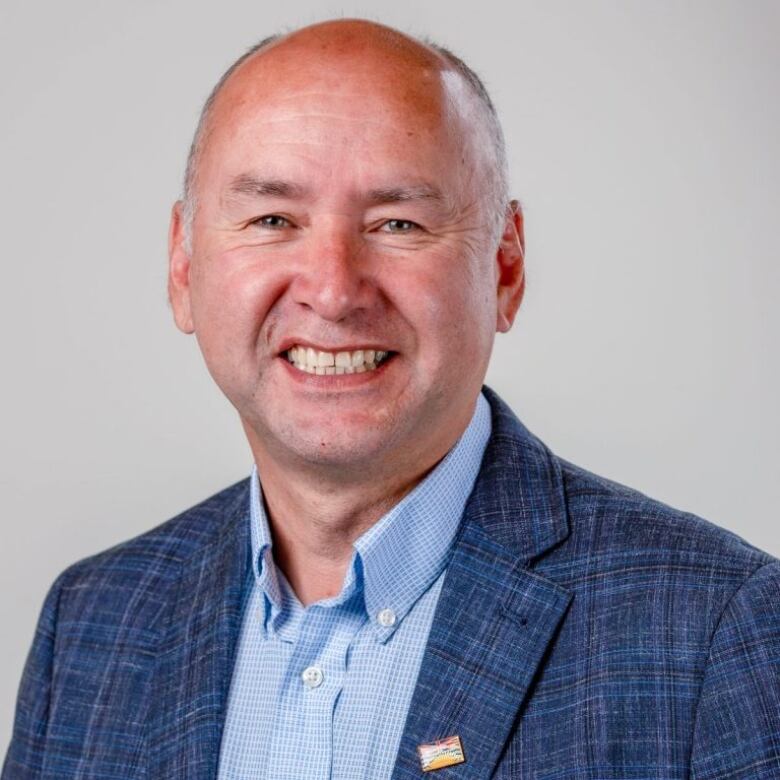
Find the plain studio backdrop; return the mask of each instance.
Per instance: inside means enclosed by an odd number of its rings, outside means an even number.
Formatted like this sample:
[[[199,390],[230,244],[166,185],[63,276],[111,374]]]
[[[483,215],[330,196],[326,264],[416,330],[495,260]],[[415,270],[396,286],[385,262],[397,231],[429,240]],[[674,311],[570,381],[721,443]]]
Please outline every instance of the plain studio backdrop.
[[[67,564],[141,533],[248,473],[252,462],[235,414],[208,377],[194,340],[175,330],[165,298],[166,234],[170,205],[179,193],[187,147],[203,100],[224,68],[255,41],[273,32],[335,16],[363,16],[438,40],[462,55],[484,79],[496,102],[507,137],[514,195],[525,204],[528,294],[512,333],[499,337],[487,381],[552,449],[569,460],[727,527],[775,555],[780,554],[777,509],[780,498],[780,374],[778,370],[780,199],[780,3],[754,0],[726,2],[408,2],[194,3],[190,0],[134,2],[1,0],[0,9],[0,240],[2,248],[1,325],[3,362],[0,584],[0,752],[5,752],[19,677],[46,589]]]

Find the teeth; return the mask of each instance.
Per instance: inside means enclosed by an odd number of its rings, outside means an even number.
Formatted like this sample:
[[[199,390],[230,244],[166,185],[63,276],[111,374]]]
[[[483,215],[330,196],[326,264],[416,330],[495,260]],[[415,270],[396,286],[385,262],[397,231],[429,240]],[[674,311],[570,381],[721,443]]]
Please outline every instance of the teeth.
[[[300,370],[308,373],[320,375],[336,375],[358,373],[375,370],[378,366],[388,355],[387,351],[368,350],[343,351],[335,353],[316,350],[310,347],[295,345],[286,352],[289,361]]]

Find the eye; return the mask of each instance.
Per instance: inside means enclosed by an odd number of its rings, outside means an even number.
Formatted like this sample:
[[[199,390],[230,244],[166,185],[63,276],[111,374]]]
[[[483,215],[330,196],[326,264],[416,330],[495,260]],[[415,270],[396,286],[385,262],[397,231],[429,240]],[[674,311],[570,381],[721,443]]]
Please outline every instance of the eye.
[[[416,223],[410,220],[400,219],[389,219],[381,225],[379,229],[385,232],[396,233],[408,233],[420,229],[420,226]]]
[[[291,227],[292,223],[286,218],[277,214],[271,214],[262,216],[256,219],[252,220],[250,224],[262,227],[276,230]]]

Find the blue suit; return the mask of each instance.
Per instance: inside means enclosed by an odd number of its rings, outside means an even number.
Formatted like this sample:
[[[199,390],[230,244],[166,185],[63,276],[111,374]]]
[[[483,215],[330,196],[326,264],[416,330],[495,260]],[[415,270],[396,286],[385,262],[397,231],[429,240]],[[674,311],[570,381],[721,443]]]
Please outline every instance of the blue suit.
[[[727,532],[562,461],[531,435],[489,390],[494,430],[454,548],[398,753],[393,780],[422,777],[416,746],[459,734],[467,762],[432,773],[437,778],[534,778],[540,780],[780,778],[780,563]],[[248,482],[244,480],[152,531],[71,567],[58,578],[46,599],[21,685],[14,732],[1,779],[54,778],[201,780],[215,777],[248,563]]]

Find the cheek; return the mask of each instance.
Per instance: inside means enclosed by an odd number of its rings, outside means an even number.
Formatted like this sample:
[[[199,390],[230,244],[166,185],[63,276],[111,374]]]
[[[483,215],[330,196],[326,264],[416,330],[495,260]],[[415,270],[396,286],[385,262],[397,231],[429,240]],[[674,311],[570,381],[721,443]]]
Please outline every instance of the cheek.
[[[419,278],[408,286],[407,299],[412,302],[422,319],[427,320],[430,328],[435,330],[450,329],[458,333],[471,334],[475,337],[487,327],[489,331],[495,323],[496,297],[489,278],[477,271],[444,272],[427,278]]]
[[[406,319],[413,325],[421,350],[427,354],[427,360],[452,364],[453,354],[473,360],[482,356],[490,349],[496,318],[495,297],[489,285],[465,272],[462,264],[451,263],[459,270],[433,275],[418,275],[406,285],[402,311],[407,312]]]
[[[211,375],[226,396],[238,407],[253,395],[266,353],[263,349],[263,329],[271,299],[268,294],[268,287],[260,275],[237,269],[226,272],[215,264],[195,280],[193,295],[193,317],[196,337],[205,362]]]
[[[211,258],[199,266],[191,281],[192,289],[193,315],[196,331],[203,340],[220,342],[223,349],[241,348],[247,345],[253,346],[257,343],[258,335],[274,302],[281,294],[287,282],[283,274],[274,270],[274,264],[260,263],[251,252],[243,251],[222,254]]]

